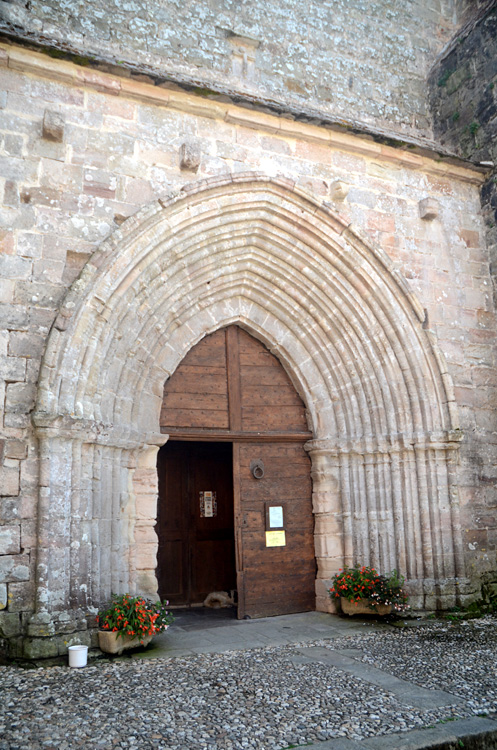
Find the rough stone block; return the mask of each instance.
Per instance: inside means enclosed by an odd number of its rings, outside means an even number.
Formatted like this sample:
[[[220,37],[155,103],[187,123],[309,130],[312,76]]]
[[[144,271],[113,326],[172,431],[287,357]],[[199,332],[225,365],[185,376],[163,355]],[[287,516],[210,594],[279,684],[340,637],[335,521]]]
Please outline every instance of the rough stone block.
[[[5,410],[7,413],[22,414],[29,412],[34,406],[36,395],[36,388],[34,384],[14,383],[8,385],[6,391]]]
[[[28,659],[47,658],[57,656],[59,653],[58,643],[56,638],[25,638],[23,646],[23,656]]]
[[[15,524],[17,525],[0,526],[0,555],[18,555],[20,552],[20,524]]]
[[[136,496],[136,511],[137,519],[151,519],[156,517],[157,511],[157,493],[153,494],[141,494]]]
[[[2,466],[0,469],[0,496],[5,497],[18,495],[19,491],[19,467],[10,467]]]
[[[25,442],[21,440],[15,439],[11,439],[6,441],[5,450],[5,457],[12,459],[24,459],[27,454],[27,447]]]
[[[17,430],[23,430],[29,427],[30,422],[30,418],[29,413],[23,414],[19,414],[5,413],[4,420],[4,426],[9,428],[13,428]]]
[[[137,570],[154,570],[157,564],[157,550],[158,546],[157,543],[143,544],[136,548],[135,553],[135,564]]]
[[[13,357],[40,358],[45,345],[45,337],[41,334],[31,332],[27,333],[23,332],[14,332],[10,334],[9,341],[9,355]]]
[[[57,639],[58,651],[59,655],[67,654],[69,646],[76,645],[85,645],[90,648],[92,645],[92,633],[88,631],[78,632]]]
[[[137,545],[146,544],[152,544],[157,543],[157,534],[155,530],[155,523],[156,522],[152,521],[148,523],[139,520],[135,527],[135,541]]]
[[[92,196],[110,199],[114,198],[116,194],[117,183],[117,179],[116,175],[101,169],[84,169],[84,178],[83,189],[84,193]]]
[[[0,357],[0,377],[7,381],[15,382],[16,381],[24,381],[26,376],[26,360],[22,358],[12,357]]]
[[[4,187],[4,197],[3,201],[5,206],[16,208],[19,206],[20,199],[18,186],[14,181],[6,180]]]
[[[4,611],[0,613],[0,636],[6,638],[11,638],[21,634],[22,630],[21,625],[21,619],[19,613],[11,613]]]
[[[42,259],[44,260],[35,261],[33,265],[33,280],[42,282],[45,281],[56,284],[61,282],[63,275],[65,266],[65,262],[50,259],[48,260]]]
[[[141,205],[152,201],[154,197],[154,190],[147,180],[140,179],[130,179],[126,186],[125,198],[128,203]]]
[[[5,150],[9,155],[16,156],[22,156],[23,152],[24,144],[24,139],[21,135],[9,134],[5,136],[4,145]]]
[[[37,543],[37,523],[36,519],[24,519],[21,525],[21,548],[25,550],[31,548],[35,548]]]
[[[196,172],[200,166],[201,158],[201,150],[199,142],[192,140],[188,140],[181,145],[180,150],[180,169]]]
[[[338,613],[338,606],[328,597],[316,596],[316,611],[324,612],[334,614]]]
[[[7,585],[5,584],[0,584],[0,610],[4,610],[7,606]]]
[[[19,498],[4,497],[0,497],[0,522],[5,523],[11,522],[19,519]]]
[[[10,583],[8,586],[8,606],[9,612],[30,612],[34,610],[35,596],[35,586],[33,581],[27,581],[29,582],[17,583]]]
[[[26,280],[31,277],[32,269],[32,264],[30,260],[25,258],[17,257],[10,255],[0,255],[0,276],[4,278],[22,280]]]
[[[64,137],[64,132],[65,122],[63,117],[60,113],[46,110],[44,114],[42,132],[45,139],[56,142],[62,142]]]
[[[13,302],[15,283],[13,280],[0,279],[0,303],[9,305]]]
[[[154,569],[147,571],[143,570],[138,573],[136,583],[137,589],[142,595],[156,600],[158,597],[157,580]]]
[[[24,305],[0,304],[0,327],[13,331],[19,331],[26,330],[29,325],[29,313],[27,309]]]
[[[341,180],[336,180],[331,183],[330,188],[330,197],[332,201],[339,202],[344,201],[349,191],[349,185]]]
[[[36,182],[37,176],[37,160],[32,158],[28,159],[22,159],[17,157],[7,156],[0,156],[0,174],[7,175],[9,176],[10,180],[18,182]]]
[[[420,218],[424,220],[432,220],[438,217],[440,210],[440,204],[436,199],[432,198],[427,198],[420,201],[418,205]]]
[[[28,581],[30,577],[29,560],[29,555],[5,555],[0,557],[0,581],[8,583],[15,582]]]
[[[34,282],[20,281],[16,287],[15,300],[20,303],[29,304],[35,302],[39,305],[47,308],[56,309],[60,303],[66,291],[62,285],[54,284],[48,282]]]

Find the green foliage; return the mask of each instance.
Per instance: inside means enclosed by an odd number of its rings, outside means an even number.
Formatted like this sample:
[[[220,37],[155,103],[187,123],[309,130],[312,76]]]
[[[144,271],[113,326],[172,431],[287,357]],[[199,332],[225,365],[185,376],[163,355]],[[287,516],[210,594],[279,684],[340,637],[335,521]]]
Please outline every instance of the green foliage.
[[[472,135],[476,135],[476,134],[480,127],[480,125],[477,121],[473,121],[469,126],[469,131],[471,134]]]
[[[483,616],[489,614],[497,614],[497,591],[495,587],[485,582],[482,586],[482,597],[481,599],[470,604],[466,610],[468,616],[474,618]]]
[[[448,612],[444,616],[444,618],[449,621],[455,623],[465,618],[465,614],[458,606],[454,607]]]
[[[450,77],[455,71],[452,69],[447,69],[441,76],[438,81],[438,86],[441,87],[447,86],[446,85]]]
[[[458,121],[460,117],[460,113],[457,111],[453,113],[452,118],[451,118],[453,122],[457,122]]]
[[[83,56],[68,52],[68,51],[50,47],[42,47],[41,51],[52,58],[57,59],[69,60],[77,65],[84,67],[88,67],[95,61],[95,57],[91,56]]]
[[[132,597],[128,594],[122,595],[113,595],[109,606],[98,613],[97,621],[101,629],[116,632],[119,637],[129,636],[143,638],[148,635],[154,635],[167,629],[174,618],[167,610],[168,602],[161,603],[160,601],[154,603],[141,597]]]
[[[485,582],[482,586],[482,598],[470,604],[464,608],[455,606],[447,612],[438,615],[446,620],[455,624],[463,620],[476,619],[491,614],[497,614],[497,586]]]
[[[404,578],[395,568],[389,575],[381,575],[374,568],[356,565],[351,568],[347,566],[333,577],[333,586],[328,592],[333,599],[343,597],[354,603],[366,598],[372,607],[376,604],[392,605],[395,611],[400,612],[408,609],[408,596],[403,592]]]
[[[217,92],[211,89],[207,88],[197,87],[193,87],[193,91],[196,95],[204,97],[214,96],[218,96],[220,92]]]

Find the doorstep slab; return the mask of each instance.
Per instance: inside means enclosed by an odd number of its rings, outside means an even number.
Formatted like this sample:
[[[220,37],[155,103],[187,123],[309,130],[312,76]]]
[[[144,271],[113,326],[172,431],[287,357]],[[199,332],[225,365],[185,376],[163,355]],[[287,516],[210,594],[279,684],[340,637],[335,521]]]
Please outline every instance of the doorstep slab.
[[[390,627],[383,623],[363,621],[359,618],[351,618],[347,620],[336,615],[319,612],[310,612],[247,620],[239,620],[229,617],[214,616],[210,627],[203,627],[208,620],[208,614],[192,613],[177,611],[177,620],[166,632],[154,637],[151,648],[142,653],[144,658],[172,658],[176,656],[250,649],[268,646],[281,646],[305,643],[323,639],[334,639],[349,635],[369,634]]]

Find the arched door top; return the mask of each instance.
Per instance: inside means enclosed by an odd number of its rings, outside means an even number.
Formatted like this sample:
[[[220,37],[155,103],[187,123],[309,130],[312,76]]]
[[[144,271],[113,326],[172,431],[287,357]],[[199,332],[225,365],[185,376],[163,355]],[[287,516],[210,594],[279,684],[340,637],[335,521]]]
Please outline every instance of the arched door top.
[[[394,440],[400,435],[413,439],[434,435],[439,439],[458,426],[452,390],[445,366],[421,324],[422,312],[418,302],[385,254],[367,243],[324,204],[319,205],[289,182],[251,174],[236,178],[199,183],[166,200],[155,203],[128,220],[94,255],[68,294],[51,334],[42,368],[35,420],[41,425],[61,417],[146,434],[156,425],[162,397],[157,384],[167,379],[190,348],[206,334],[225,324],[238,323],[262,340],[280,359],[308,406],[315,437],[351,442],[368,438]]]
[[[286,181],[251,173],[194,184],[165,200],[157,201],[126,221],[94,254],[67,295],[52,330],[42,364],[34,419],[40,440],[42,485],[39,504],[38,607],[63,610],[66,601],[99,601],[104,593],[125,588],[131,580],[136,590],[153,591],[156,550],[153,513],[136,509],[152,507],[156,496],[155,453],[166,438],[158,432],[163,385],[197,341],[222,327],[237,324],[264,343],[283,365],[308,410],[309,426],[315,439],[307,445],[311,456],[318,578],[325,580],[344,562],[359,560],[388,570],[397,565],[413,583],[420,604],[426,594],[423,581],[444,581],[443,591],[456,591],[454,580],[464,568],[452,455],[460,435],[450,377],[429,331],[422,329],[422,308],[388,258],[329,209]],[[91,545],[77,546],[54,558],[52,532],[61,518],[71,519],[70,533],[90,537],[87,517],[102,525]],[[100,549],[105,537],[107,547],[88,561],[89,550]]]

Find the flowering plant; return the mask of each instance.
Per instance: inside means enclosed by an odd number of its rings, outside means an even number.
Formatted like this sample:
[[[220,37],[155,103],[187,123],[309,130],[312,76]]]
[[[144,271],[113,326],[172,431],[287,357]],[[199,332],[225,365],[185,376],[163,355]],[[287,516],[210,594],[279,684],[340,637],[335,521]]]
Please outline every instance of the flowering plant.
[[[329,592],[332,598],[344,597],[351,602],[358,602],[366,598],[372,608],[376,604],[392,605],[393,609],[400,612],[409,608],[407,595],[403,592],[404,578],[395,568],[389,575],[381,575],[374,568],[355,565],[354,567],[341,569],[333,578],[333,586]]]
[[[154,603],[141,597],[132,597],[128,594],[122,595],[113,595],[111,602],[107,608],[98,612],[97,621],[101,630],[117,632],[117,637],[123,637],[127,636],[138,637],[141,642],[145,636],[154,635],[167,629],[174,618],[166,609],[168,602],[161,603],[160,601]]]

